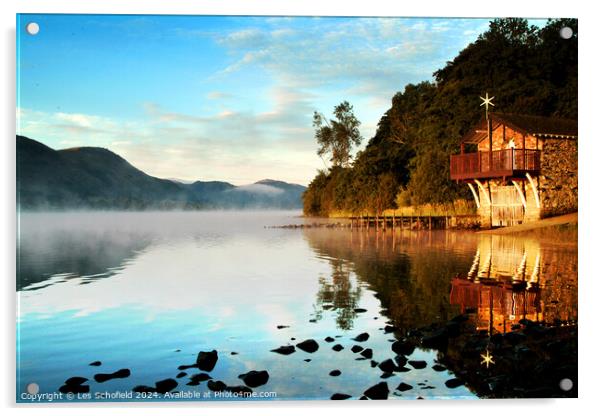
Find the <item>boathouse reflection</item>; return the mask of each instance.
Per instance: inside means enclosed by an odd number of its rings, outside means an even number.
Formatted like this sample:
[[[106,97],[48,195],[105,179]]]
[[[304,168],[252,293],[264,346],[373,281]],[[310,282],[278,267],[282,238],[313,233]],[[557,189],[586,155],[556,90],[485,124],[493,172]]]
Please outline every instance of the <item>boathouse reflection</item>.
[[[539,241],[534,239],[520,239],[497,236],[486,236],[479,241],[471,267],[466,273],[455,276],[451,281],[450,303],[459,306],[461,313],[475,311],[477,328],[490,332],[507,332],[523,318],[538,322],[561,323],[571,322],[577,319],[577,306],[576,292],[577,270],[576,256],[567,256],[565,250],[549,250],[543,251]]]

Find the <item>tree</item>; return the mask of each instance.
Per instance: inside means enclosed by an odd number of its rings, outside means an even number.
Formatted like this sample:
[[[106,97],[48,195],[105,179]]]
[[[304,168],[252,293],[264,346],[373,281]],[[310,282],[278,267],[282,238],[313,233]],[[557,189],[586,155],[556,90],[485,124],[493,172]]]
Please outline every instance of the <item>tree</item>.
[[[317,154],[321,157],[327,154],[331,155],[330,160],[334,166],[348,166],[351,155],[351,148],[360,144],[362,140],[359,130],[360,122],[353,113],[353,107],[349,102],[345,101],[335,107],[333,112],[335,119],[327,120],[325,116],[318,112],[314,112],[313,121],[313,125],[315,129],[315,137],[319,146]]]

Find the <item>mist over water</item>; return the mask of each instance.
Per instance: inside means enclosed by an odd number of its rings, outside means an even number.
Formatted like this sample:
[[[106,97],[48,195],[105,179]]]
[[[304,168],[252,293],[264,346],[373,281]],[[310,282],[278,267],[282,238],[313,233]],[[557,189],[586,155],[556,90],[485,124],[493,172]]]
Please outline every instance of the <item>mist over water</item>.
[[[207,212],[93,212],[20,214],[17,289],[19,293],[18,328],[18,396],[31,381],[39,384],[41,392],[54,392],[71,376],[89,377],[92,391],[130,391],[135,385],[151,385],[164,378],[175,378],[180,365],[194,363],[199,351],[218,350],[220,360],[210,375],[231,385],[242,384],[237,376],[251,370],[268,370],[270,381],[257,391],[276,391],[278,399],[327,399],[337,391],[359,397],[365,389],[382,381],[381,373],[350,351],[355,335],[367,331],[371,336],[364,346],[374,349],[375,361],[390,358],[393,335],[381,330],[390,321],[400,328],[410,328],[448,319],[470,305],[453,290],[453,278],[470,274],[477,256],[492,257],[493,271],[503,276],[520,270],[541,289],[538,299],[527,302],[531,309],[498,312],[502,314],[536,314],[540,320],[559,318],[576,319],[576,248],[516,237],[479,236],[464,232],[383,232],[325,228],[297,229],[265,228],[269,226],[306,223],[299,211],[215,211]],[[410,384],[425,383],[433,389],[410,391],[390,398],[443,397],[470,398],[475,396],[466,386],[448,390],[443,383],[454,375],[429,369],[436,359],[435,351],[417,349],[410,359],[424,359],[430,366],[386,379],[392,391],[401,380]],[[321,345],[313,355],[300,350],[286,357],[269,350],[313,338]],[[131,369],[131,377],[96,384],[91,378],[98,372],[112,372],[122,368]],[[177,390],[207,391],[206,385],[186,386],[187,378],[181,378]],[[323,338],[333,337],[346,348],[336,353]],[[334,368],[342,371],[339,377],[328,376]],[[103,361],[101,368],[87,365],[96,360]]]

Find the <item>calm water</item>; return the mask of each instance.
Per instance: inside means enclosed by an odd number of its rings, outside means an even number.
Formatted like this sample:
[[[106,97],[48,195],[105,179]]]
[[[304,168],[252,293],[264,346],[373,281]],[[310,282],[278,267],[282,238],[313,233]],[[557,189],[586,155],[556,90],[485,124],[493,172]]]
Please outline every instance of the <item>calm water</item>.
[[[220,358],[210,376],[229,385],[244,384],[236,376],[251,370],[268,370],[269,382],[253,391],[274,392],[277,399],[328,399],[335,391],[359,398],[367,388],[382,381],[380,371],[351,351],[356,334],[368,331],[370,339],[360,345],[373,349],[376,362],[395,357],[390,348],[394,336],[381,330],[390,321],[403,331],[447,319],[467,310],[476,312],[480,328],[502,332],[523,317],[540,321],[577,320],[577,241],[553,239],[487,236],[467,232],[353,231],[346,229],[272,229],[264,226],[304,222],[297,212],[214,212],[210,213],[87,213],[21,214],[18,266],[17,400],[30,382],[38,384],[41,393],[55,392],[70,376],[90,378],[91,393],[129,391],[136,385],[151,385],[160,379],[175,378],[180,365],[194,363],[199,351],[217,350]],[[437,358],[435,350],[417,350],[408,358],[428,361],[425,369],[396,374],[386,380],[392,392],[401,381],[415,386],[413,390],[388,396],[392,398],[475,398],[469,387],[447,388],[443,383],[454,375],[448,371],[438,372],[431,369]],[[285,357],[269,351],[280,346],[297,343],[312,337],[321,347],[313,355],[299,350]],[[130,377],[98,383],[91,379],[95,373],[109,373],[122,368],[131,369]],[[187,387],[188,377],[178,379],[177,391],[207,392],[206,383]],[[524,282],[524,290],[513,290],[490,282]],[[336,342],[346,347],[341,353],[330,350]],[[326,336],[337,337],[334,344],[323,341]],[[335,368],[342,372],[337,378],[328,374]],[[103,363],[99,368],[88,365],[97,359]],[[187,370],[189,376],[199,371]]]

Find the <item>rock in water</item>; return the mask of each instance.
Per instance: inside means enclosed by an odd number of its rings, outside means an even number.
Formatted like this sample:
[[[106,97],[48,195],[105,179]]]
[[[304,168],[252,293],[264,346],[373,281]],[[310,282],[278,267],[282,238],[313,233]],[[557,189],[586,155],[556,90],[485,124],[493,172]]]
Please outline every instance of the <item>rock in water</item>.
[[[397,390],[404,392],[413,389],[413,386],[410,385],[403,382],[402,382],[398,385]]]
[[[353,345],[355,346],[352,346],[351,350],[353,351],[351,352],[357,353],[363,350],[363,347],[362,347],[358,345]]]
[[[335,339],[329,336],[328,335],[325,339],[326,342],[331,343],[329,342],[334,342]]]
[[[464,385],[464,382],[461,380],[457,378],[453,378],[446,381],[445,384],[448,388],[456,388],[460,386]]]
[[[211,351],[207,352],[200,351],[197,357],[196,364],[200,370],[209,372],[212,371],[215,366],[218,359],[218,354],[216,350]]]
[[[332,347],[332,349],[337,352],[338,352],[344,349],[344,348],[341,344],[337,344]]]
[[[199,367],[195,364],[191,364],[193,365],[182,365],[178,366],[178,370],[184,370],[193,368],[197,368]]]
[[[206,373],[197,373],[199,374],[195,374],[190,377],[191,382],[198,383],[206,381],[213,378],[208,374]]]
[[[176,376],[176,378],[181,378],[186,376],[188,374],[185,372],[179,372]]]
[[[101,366],[102,364],[102,362],[100,361],[96,361],[92,362],[88,365],[93,366]]]
[[[168,392],[172,390],[178,386],[178,384],[176,380],[169,378],[167,379],[161,380],[156,382],[155,384],[155,388],[158,393],[162,393],[163,394]]]
[[[131,373],[129,369],[121,369],[113,373],[101,373],[94,375],[94,380],[99,383],[102,383],[109,380],[117,378],[125,378],[129,377]]]
[[[416,369],[424,369],[427,365],[427,363],[425,361],[421,360],[412,360],[408,361],[408,365],[409,364]]]
[[[242,379],[245,385],[252,387],[257,387],[263,385],[267,383],[269,379],[269,375],[266,370],[258,371],[253,370],[246,373],[238,375],[238,378]]]
[[[135,386],[132,390],[133,392],[144,393],[152,393],[156,392],[156,389],[153,387],[148,386],[144,385],[137,385],[139,386]]]
[[[333,400],[345,400],[350,398],[353,396],[346,394],[340,393],[336,393],[332,395],[330,399]]]
[[[440,364],[436,364],[432,366],[432,368],[434,371],[441,372],[446,370],[446,367]]]
[[[392,350],[397,354],[402,355],[410,355],[413,353],[414,349],[414,345],[410,342],[406,340],[399,340],[394,342],[391,346]]]
[[[297,347],[302,350],[309,353],[313,353],[319,349],[319,345],[316,341],[312,339],[309,339],[295,345]]]
[[[290,327],[286,325],[277,325],[277,329],[281,329],[288,328]]]
[[[386,400],[388,397],[389,391],[387,382],[383,381],[373,386],[366,390],[363,394],[368,398],[374,400]]]
[[[394,372],[397,368],[397,366],[392,359],[387,359],[379,364],[378,367],[381,370],[386,373],[390,373]]]
[[[87,381],[88,381],[88,379],[83,377],[81,377],[75,376],[77,377],[72,377],[68,379],[64,382],[66,386],[67,385],[80,385]]]
[[[368,340],[369,338],[369,334],[364,332],[356,336],[353,340],[359,342],[364,342]]]
[[[212,391],[219,391],[217,392],[225,391],[227,387],[227,385],[221,381],[208,380],[210,381],[207,382],[207,387]]]
[[[331,376],[336,377],[341,375],[341,371],[337,369],[333,370],[328,374]]]
[[[363,308],[356,308],[355,307],[354,312],[359,313],[363,313],[367,312],[367,310]]]
[[[368,348],[364,350],[359,354],[362,356],[368,359],[371,359],[373,356],[373,350],[369,348]]]
[[[80,393],[88,393],[90,390],[90,386],[88,385],[72,384],[71,385],[65,384],[59,388],[59,392],[66,394],[69,393],[77,394]]]
[[[289,346],[282,346],[278,348],[271,350],[271,352],[273,352],[284,355],[289,355],[295,352],[295,347],[291,345],[287,345]]]

